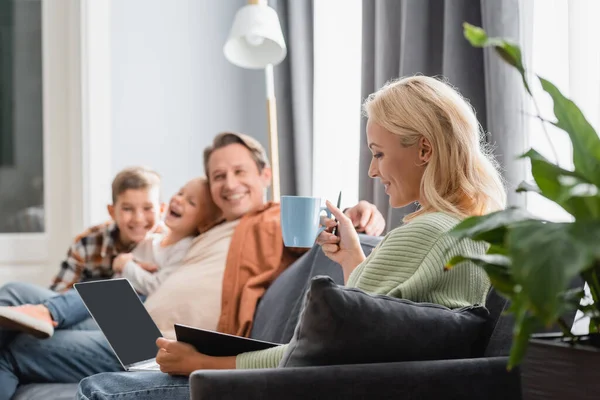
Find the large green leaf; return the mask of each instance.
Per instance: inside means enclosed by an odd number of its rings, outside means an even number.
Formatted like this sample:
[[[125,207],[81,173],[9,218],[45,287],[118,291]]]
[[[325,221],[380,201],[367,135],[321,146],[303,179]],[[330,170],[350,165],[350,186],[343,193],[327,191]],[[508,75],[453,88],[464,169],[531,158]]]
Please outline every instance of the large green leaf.
[[[465,22],[463,24],[465,38],[469,41],[472,46],[477,47],[484,47],[488,41],[488,37],[486,32],[481,28]]]
[[[591,219],[587,220],[578,220],[571,224],[569,224],[569,233],[578,243],[586,248],[596,260],[600,260],[600,220],[596,219],[594,220]],[[593,268],[594,264],[590,262],[588,270]],[[588,279],[593,281],[593,278]],[[591,270],[586,272],[592,272]]]
[[[521,285],[523,296],[527,297],[527,302],[533,313],[540,318],[544,324],[551,324],[559,317],[563,308],[560,297],[574,277],[587,268],[593,260],[592,251],[572,234],[572,223],[546,223],[539,221],[528,221],[510,229],[507,238],[508,247],[512,261],[512,276],[516,283]]]
[[[563,169],[554,164],[549,161],[536,151],[532,149],[522,156],[530,159],[533,175],[540,193],[542,195],[558,204],[577,219],[583,219],[596,218],[600,217],[600,192],[597,186],[576,172]]]
[[[499,254],[471,254],[467,255],[461,255],[453,257],[450,261],[447,262],[447,268],[453,267],[463,262],[467,261],[471,261],[477,263],[488,264],[492,264],[503,268],[507,270],[511,264],[511,260],[508,256]]]
[[[453,228],[451,234],[460,239],[469,238],[478,241],[485,241],[491,244],[503,246],[504,244],[507,227],[523,221],[535,219],[533,215],[519,208],[513,207],[509,208],[482,216],[471,217],[464,220]]]
[[[593,183],[600,186],[600,139],[594,129],[589,123],[579,108],[559,91],[557,87],[550,82],[542,78],[539,78],[543,89],[552,97],[554,104],[554,113],[557,119],[556,126],[569,134],[573,148],[573,161],[576,171]]]

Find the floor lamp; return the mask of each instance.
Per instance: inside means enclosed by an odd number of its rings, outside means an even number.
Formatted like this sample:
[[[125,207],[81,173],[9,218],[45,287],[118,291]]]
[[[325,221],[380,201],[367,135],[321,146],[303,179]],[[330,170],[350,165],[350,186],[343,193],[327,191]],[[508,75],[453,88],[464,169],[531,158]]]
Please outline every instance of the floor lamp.
[[[280,182],[279,159],[276,107],[274,88],[273,65],[277,65],[285,58],[287,51],[279,19],[275,10],[267,5],[267,0],[250,0],[247,5],[238,10],[227,41],[223,49],[225,56],[229,62],[240,67],[252,69],[264,69],[265,73],[269,146],[272,171],[272,201],[279,202],[280,197]]]

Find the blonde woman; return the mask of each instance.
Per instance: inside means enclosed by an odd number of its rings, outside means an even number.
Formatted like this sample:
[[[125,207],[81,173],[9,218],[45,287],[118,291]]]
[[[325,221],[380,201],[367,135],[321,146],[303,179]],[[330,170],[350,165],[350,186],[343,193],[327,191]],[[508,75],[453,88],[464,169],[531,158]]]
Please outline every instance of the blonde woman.
[[[506,196],[502,181],[493,161],[481,145],[481,130],[471,106],[450,85],[430,77],[416,76],[389,83],[365,100],[364,109],[367,119],[367,140],[373,156],[368,175],[383,182],[392,207],[401,207],[417,201],[420,206],[418,210],[405,218],[405,224],[389,233],[367,259],[363,253],[353,224],[344,214],[329,202],[329,207],[339,224],[339,237],[327,232],[320,234],[318,241],[327,256],[342,266],[346,285],[372,293],[408,299],[417,302],[433,302],[452,308],[484,303],[490,284],[485,272],[471,264],[445,273],[443,269],[446,252],[457,253],[463,250],[485,252],[485,246],[471,242],[458,243],[446,234],[464,217],[483,214],[504,208]],[[285,351],[286,345],[262,351],[241,354],[236,357],[211,357],[198,353],[190,345],[159,338],[157,360],[163,372],[176,375],[187,375],[198,369],[268,368],[277,366]],[[80,398],[101,398],[119,393],[121,397],[142,389],[148,399],[160,398],[162,391],[169,387],[169,398],[189,398],[187,379],[151,373],[135,374],[128,373],[119,375],[101,375],[85,379],[80,385]],[[335,226],[334,221],[327,221],[329,227]]]

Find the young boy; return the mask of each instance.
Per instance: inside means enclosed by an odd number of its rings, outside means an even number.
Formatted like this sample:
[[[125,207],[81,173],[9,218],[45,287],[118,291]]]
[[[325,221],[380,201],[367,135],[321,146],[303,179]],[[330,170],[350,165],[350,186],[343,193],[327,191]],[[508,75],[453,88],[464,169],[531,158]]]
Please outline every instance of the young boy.
[[[207,180],[203,178],[196,178],[184,185],[177,194],[171,198],[167,214],[164,222],[169,230],[164,234],[154,234],[141,241],[132,252],[118,255],[113,262],[112,269],[116,276],[127,278],[139,294],[148,295],[155,291],[158,287],[180,264],[192,243],[193,237],[208,230],[221,220],[221,212],[212,201]],[[75,289],[51,298],[42,304],[29,304],[13,307],[0,307],[0,326],[11,329],[24,331],[40,338],[46,338],[53,335],[54,327],[64,328],[87,319],[89,316]]]
[[[161,214],[160,189],[161,178],[157,173],[144,167],[131,167],[123,170],[117,174],[112,183],[112,204],[107,206],[112,221],[91,228],[77,237],[69,249],[66,260],[61,264],[61,269],[51,285],[52,290],[62,292],[72,288],[73,284],[86,281],[111,278],[114,274],[112,267],[113,262],[119,254],[128,253],[155,228]]]

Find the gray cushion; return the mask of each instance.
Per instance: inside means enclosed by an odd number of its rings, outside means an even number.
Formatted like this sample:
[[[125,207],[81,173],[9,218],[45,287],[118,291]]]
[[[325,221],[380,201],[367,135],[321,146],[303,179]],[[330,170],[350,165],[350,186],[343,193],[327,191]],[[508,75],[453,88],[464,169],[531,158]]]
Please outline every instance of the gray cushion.
[[[29,384],[20,386],[13,398],[13,400],[37,400],[41,399],[48,400],[73,400],[76,396],[78,384],[45,384]]]
[[[482,339],[488,320],[489,312],[482,306],[473,306],[452,310],[437,304],[417,303],[387,296],[371,295],[357,289],[338,286],[330,277],[317,277],[312,280],[300,321],[279,367],[295,367],[329,365],[465,358],[481,356],[483,351]]]
[[[270,286],[260,301],[255,314],[251,335],[252,338],[278,343],[289,343],[293,335],[302,307],[304,296],[309,287],[311,278],[320,275],[330,276],[336,283],[343,284],[343,274],[340,266],[325,256],[319,246],[315,245],[311,250],[287,268]],[[365,255],[369,255],[382,238],[363,235],[359,237]]]
[[[508,356],[511,346],[514,324],[514,319],[512,315],[505,313],[509,306],[507,299],[498,294],[493,287],[488,294],[486,301],[486,307],[490,313],[490,322],[487,327],[486,335],[489,339],[485,347],[484,357]]]

